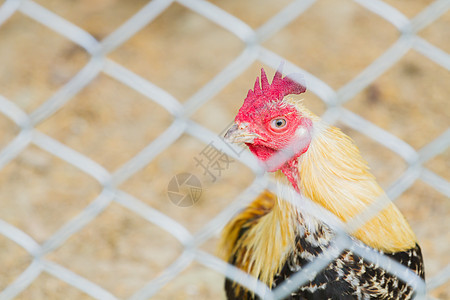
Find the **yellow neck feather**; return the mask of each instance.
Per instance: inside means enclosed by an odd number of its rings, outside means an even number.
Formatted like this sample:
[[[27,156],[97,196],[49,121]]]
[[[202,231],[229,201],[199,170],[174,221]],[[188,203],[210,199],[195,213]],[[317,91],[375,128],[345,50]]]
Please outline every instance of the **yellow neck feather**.
[[[296,223],[294,211],[288,202],[279,199],[273,194],[267,191],[265,191],[244,210],[239,214],[224,228],[219,247],[221,256],[228,261],[235,255],[235,264],[242,269],[256,278],[265,283],[270,287],[272,285],[274,275],[278,273],[283,265],[289,253],[291,252],[295,242],[295,229]],[[240,238],[239,235],[242,228],[249,228]]]
[[[272,211],[261,218],[256,226],[250,228],[245,238],[241,240],[241,244],[249,248],[244,259],[249,262],[247,270],[250,274],[259,279],[270,287],[272,283],[274,275],[280,272],[286,259],[286,255],[290,253],[294,244],[295,238],[295,234],[294,227],[295,221],[291,206],[285,201],[277,199],[274,204]]]
[[[367,164],[361,157],[359,151],[348,136],[335,127],[326,127],[318,122],[314,125],[319,127],[307,152],[299,160],[300,190],[307,197],[326,208],[345,222],[356,216],[380,197],[390,202],[385,194],[375,180],[374,176],[369,172]],[[353,233],[354,236],[369,246],[387,252],[394,252],[406,250],[415,246],[416,240],[415,236],[407,222],[394,204],[390,203],[387,207],[367,222],[358,230]]]

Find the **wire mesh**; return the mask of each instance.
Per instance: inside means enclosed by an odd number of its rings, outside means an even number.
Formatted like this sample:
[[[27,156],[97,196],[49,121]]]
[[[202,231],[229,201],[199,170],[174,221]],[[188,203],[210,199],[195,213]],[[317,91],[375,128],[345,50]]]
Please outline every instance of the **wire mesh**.
[[[310,273],[319,271],[338,255],[339,251],[325,254],[293,276],[292,280],[271,291],[263,284],[240,270],[230,266],[218,258],[200,249],[200,245],[218,232],[236,212],[247,204],[265,188],[275,189],[256,160],[249,153],[236,154],[237,148],[226,144],[219,136],[193,120],[191,116],[246,70],[255,62],[263,63],[276,69],[280,61],[286,61],[285,73],[299,72],[305,75],[308,89],[328,106],[322,118],[329,123],[340,122],[370,138],[402,157],[408,165],[407,170],[387,190],[388,197],[395,200],[420,178],[445,196],[450,197],[450,186],[446,180],[423,165],[446,150],[450,143],[450,129],[418,151],[401,139],[349,110],[343,106],[400,60],[412,48],[445,69],[450,70],[450,55],[417,35],[418,31],[432,23],[449,10],[449,0],[436,0],[411,20],[395,8],[384,2],[376,0],[354,0],[361,6],[389,22],[398,29],[399,37],[394,44],[354,78],[337,90],[305,70],[265,47],[263,43],[294,20],[303,16],[316,1],[312,0],[298,0],[291,3],[255,30],[243,21],[210,2],[199,0],[153,0],[101,41],[80,27],[33,1],[6,0],[0,8],[0,25],[16,14],[22,14],[43,25],[85,49],[90,56],[88,63],[60,89],[34,111],[28,114],[12,101],[0,95],[0,111],[20,128],[20,132],[0,152],[0,170],[28,147],[34,145],[74,166],[98,181],[102,188],[100,194],[75,217],[65,224],[43,243],[39,243],[24,231],[0,219],[0,233],[26,250],[33,258],[28,267],[0,293],[0,299],[13,299],[30,286],[41,273],[46,272],[97,299],[117,299],[111,292],[67,268],[44,257],[54,251],[106,210],[111,203],[117,203],[166,231],[183,245],[183,250],[179,257],[158,276],[136,291],[129,299],[146,299],[154,295],[166,284],[175,278],[194,261],[223,274],[251,289],[258,295],[266,299],[281,299],[302,283],[308,282]],[[228,155],[249,167],[255,175],[255,180],[228,206],[193,235],[180,223],[121,189],[120,185],[153,161],[156,156],[175,143],[185,133],[207,144],[213,142]],[[171,6],[175,2],[208,19],[240,39],[246,47],[237,57],[183,104],[165,90],[109,58],[108,54],[131,38]],[[175,119],[166,130],[116,171],[111,172],[98,163],[37,129],[38,125],[52,116],[101,73],[106,74],[141,94],[165,109]],[[346,234],[360,227],[363,223],[352,220],[343,225],[336,217],[305,199],[298,198],[294,192],[295,204],[302,203],[301,207],[331,225],[341,233],[335,243],[338,249],[351,249],[369,261],[375,261],[403,279],[417,290],[416,298],[425,298],[425,287],[423,281],[402,266],[374,251],[351,242]],[[450,266],[443,266],[441,273],[427,280],[428,293],[450,280]],[[377,202],[363,213],[363,219],[367,220],[383,208],[383,203]]]

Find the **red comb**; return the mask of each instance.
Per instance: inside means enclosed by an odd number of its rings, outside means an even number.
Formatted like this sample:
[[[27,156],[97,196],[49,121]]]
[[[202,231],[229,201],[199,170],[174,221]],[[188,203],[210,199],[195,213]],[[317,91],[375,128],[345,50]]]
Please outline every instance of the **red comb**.
[[[253,91],[250,89],[245,100],[246,103],[248,101],[252,102],[256,101],[258,97],[263,95],[270,100],[275,101],[281,101],[286,95],[293,94],[300,94],[306,91],[303,75],[298,73],[294,73],[282,78],[282,69],[284,64],[282,62],[275,74],[271,84],[270,85],[266,74],[263,68],[261,68],[261,82],[257,76]]]
[[[294,73],[289,75],[282,79],[282,70],[285,63],[281,63],[279,67],[274,76],[270,89],[272,93],[278,92],[281,97],[280,101],[284,96],[291,94],[300,94],[306,91],[306,87],[305,87],[303,75],[298,73]],[[265,74],[264,70],[262,68],[261,72]]]
[[[236,118],[242,117],[259,108],[264,106],[269,102],[277,102],[282,100],[286,95],[293,94],[300,94],[306,91],[303,75],[296,73],[291,74],[283,78],[282,75],[283,63],[281,63],[273,78],[271,85],[267,79],[267,75],[262,67],[261,72],[261,82],[258,76],[253,87],[255,88],[249,90],[246,98]]]

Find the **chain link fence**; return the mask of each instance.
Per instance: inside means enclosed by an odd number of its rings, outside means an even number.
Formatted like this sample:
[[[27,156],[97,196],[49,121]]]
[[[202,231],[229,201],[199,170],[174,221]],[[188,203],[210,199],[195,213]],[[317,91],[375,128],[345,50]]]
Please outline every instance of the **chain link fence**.
[[[0,293],[0,299],[12,299],[19,296],[43,273],[48,273],[71,286],[96,299],[117,299],[117,296],[97,283],[47,257],[55,251],[111,207],[112,203],[118,204],[162,229],[176,239],[183,246],[179,256],[166,268],[154,278],[136,289],[129,299],[147,299],[157,294],[167,284],[175,279],[194,261],[208,268],[232,278],[266,299],[281,299],[300,284],[308,281],[308,274],[326,266],[334,257],[321,257],[293,276],[292,280],[271,291],[263,284],[255,281],[240,270],[233,268],[201,247],[205,242],[214,237],[236,212],[247,204],[264,189],[275,189],[271,178],[266,176],[251,155],[225,143],[220,136],[194,120],[192,116],[247,70],[257,61],[276,69],[281,61],[286,61],[284,73],[299,72],[305,75],[308,90],[322,100],[327,107],[321,117],[328,123],[340,123],[366,136],[400,156],[408,167],[387,190],[389,197],[395,201],[419,179],[446,197],[450,197],[450,186],[448,181],[424,165],[444,152],[450,144],[450,130],[443,128],[442,134],[417,151],[411,145],[350,110],[345,105],[392,67],[412,49],[446,70],[450,69],[450,55],[420,36],[418,32],[449,12],[450,0],[440,0],[433,2],[411,19],[389,4],[376,0],[354,0],[358,5],[390,23],[398,30],[398,39],[381,55],[372,62],[361,72],[337,90],[304,69],[264,46],[264,42],[295,20],[304,16],[317,1],[311,0],[294,0],[255,30],[243,21],[211,2],[199,0],[151,0],[124,23],[103,39],[98,39],[83,29],[35,1],[6,0],[0,7],[0,31],[7,20],[19,14],[45,26],[84,49],[89,55],[88,61],[81,70],[44,102],[31,112],[27,112],[0,92],[0,112],[21,129],[0,151],[0,172],[27,148],[33,145],[77,168],[97,181],[101,186],[101,192],[77,214],[42,243],[10,222],[0,219],[0,233],[24,249],[32,258],[27,268],[5,286]],[[165,90],[112,59],[109,55],[170,8],[174,2],[201,16],[238,38],[245,47],[231,62],[183,103]],[[36,128],[42,123],[52,117],[101,74],[105,74],[139,93],[168,112],[173,118],[173,122],[137,154],[112,172],[97,162]],[[206,224],[194,234],[175,219],[122,189],[121,185],[154,161],[156,157],[176,143],[185,133],[207,145],[214,145],[231,158],[247,166],[255,176],[253,182],[243,190],[241,194],[215,216],[211,216]],[[450,278],[450,265],[441,265],[439,273],[427,279],[426,287],[418,277],[378,253],[352,244],[345,233],[356,229],[362,224],[353,222],[342,224],[331,215],[303,199],[297,199],[302,207],[342,231],[335,243],[340,249],[349,248],[370,261],[375,261],[414,286],[417,292],[416,298],[432,298],[430,293],[447,283]],[[380,210],[380,202],[364,213],[366,218]],[[153,62],[141,62],[151,68]]]

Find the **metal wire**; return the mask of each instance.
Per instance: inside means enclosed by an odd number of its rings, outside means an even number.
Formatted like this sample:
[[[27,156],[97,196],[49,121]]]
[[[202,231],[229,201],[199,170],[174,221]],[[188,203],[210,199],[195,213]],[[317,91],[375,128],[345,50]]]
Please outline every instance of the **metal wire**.
[[[164,285],[172,280],[193,261],[219,272],[249,288],[265,299],[280,299],[300,284],[308,281],[311,274],[319,271],[338,255],[339,251],[322,255],[319,259],[294,275],[291,279],[272,291],[259,281],[198,248],[205,241],[216,234],[236,212],[247,204],[265,188],[274,189],[273,183],[266,176],[258,162],[249,153],[237,156],[229,147],[224,147],[224,152],[249,167],[255,173],[256,179],[235,201],[205,225],[202,230],[193,235],[181,224],[117,187],[173,144],[184,132],[206,143],[213,141],[221,146],[224,142],[212,132],[188,118],[257,60],[276,69],[281,60],[286,61],[285,72],[303,72],[308,83],[308,89],[318,96],[328,107],[322,118],[332,123],[339,121],[369,137],[398,154],[409,166],[402,175],[387,191],[388,196],[395,200],[419,178],[429,184],[445,196],[450,197],[450,185],[446,180],[425,167],[424,163],[446,150],[450,143],[450,129],[433,141],[418,151],[405,142],[342,106],[347,101],[351,99],[402,58],[412,48],[450,71],[450,55],[416,35],[419,30],[436,20],[450,8],[450,0],[439,0],[432,3],[414,18],[409,19],[393,7],[379,0],[354,0],[358,4],[394,25],[398,29],[400,36],[394,44],[364,70],[340,89],[336,91],[323,81],[262,46],[262,42],[270,37],[307,11],[315,0],[298,0],[291,3],[261,26],[255,30],[241,20],[211,3],[203,0],[154,0],[150,2],[103,40],[99,41],[87,32],[60,16],[33,1],[25,0],[7,0],[0,8],[0,25],[14,14],[22,14],[44,25],[83,48],[91,55],[90,61],[66,84],[32,113],[27,114],[11,101],[0,95],[0,112],[14,122],[22,130],[0,153],[0,169],[16,157],[27,147],[32,144],[74,166],[97,180],[102,187],[102,192],[76,217],[64,225],[43,244],[38,243],[26,233],[0,219],[0,233],[26,250],[33,258],[32,262],[24,272],[0,293],[0,299],[12,299],[23,291],[44,271],[97,299],[117,299],[113,294],[87,279],[56,263],[44,259],[43,255],[53,251],[104,211],[112,201],[119,204],[166,231],[183,244],[184,250],[177,260],[159,276],[134,293],[130,299],[146,299],[157,293]],[[94,161],[37,130],[35,126],[49,118],[100,73],[106,74],[140,93],[165,109],[174,117],[174,121],[162,134],[116,171],[111,173]],[[164,90],[105,56],[117,48],[168,8],[173,2],[177,2],[194,12],[207,18],[243,41],[246,47],[234,60],[183,104]],[[296,205],[302,202],[302,208],[338,230],[339,236],[334,243],[338,250],[350,249],[369,261],[375,261],[407,282],[417,290],[417,299],[425,296],[425,283],[403,266],[376,252],[351,241],[347,234],[360,227],[365,222],[343,224],[334,216],[307,199],[296,199]],[[427,280],[428,291],[436,289],[450,279],[450,267],[446,266],[437,276]],[[364,221],[383,207],[382,202],[377,202],[362,214]]]

